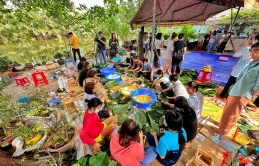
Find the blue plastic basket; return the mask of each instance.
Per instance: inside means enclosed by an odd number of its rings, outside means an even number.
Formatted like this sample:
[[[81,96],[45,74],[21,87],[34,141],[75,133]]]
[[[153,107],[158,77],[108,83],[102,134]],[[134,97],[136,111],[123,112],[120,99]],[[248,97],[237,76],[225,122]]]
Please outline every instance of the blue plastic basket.
[[[156,101],[157,99],[157,95],[152,91],[146,88],[140,88],[140,89],[133,91],[131,95],[131,98],[134,104],[137,108],[145,108],[143,109],[151,107]],[[147,103],[142,103],[138,102],[135,100],[134,99],[135,96],[139,96],[140,95],[147,95],[151,97],[152,101]]]
[[[100,71],[103,76],[106,76],[110,74],[114,74],[115,72],[115,68],[109,67],[105,67],[104,69],[103,67]]]
[[[121,80],[121,74],[116,72],[114,72],[114,73],[106,75],[105,77],[107,81],[115,81],[120,82]],[[107,78],[111,75],[112,75],[115,74],[119,75],[119,78],[115,79],[111,79]]]

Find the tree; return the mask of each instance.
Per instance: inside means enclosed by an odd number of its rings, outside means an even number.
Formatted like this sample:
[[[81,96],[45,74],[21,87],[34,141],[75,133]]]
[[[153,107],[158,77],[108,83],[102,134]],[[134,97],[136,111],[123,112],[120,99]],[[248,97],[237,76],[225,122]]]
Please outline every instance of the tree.
[[[195,30],[194,30],[192,26],[188,25],[186,26],[181,26],[181,30],[177,32],[178,36],[181,32],[182,33],[184,34],[184,39],[185,41],[189,41],[191,39],[197,39],[198,35]]]

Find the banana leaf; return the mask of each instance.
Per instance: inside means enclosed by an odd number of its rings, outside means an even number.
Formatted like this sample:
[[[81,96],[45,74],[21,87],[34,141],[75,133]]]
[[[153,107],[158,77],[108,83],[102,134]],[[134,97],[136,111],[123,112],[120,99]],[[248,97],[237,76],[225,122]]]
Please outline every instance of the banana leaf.
[[[161,93],[161,101],[162,103],[167,102],[170,100],[167,98],[167,94],[165,93]]]
[[[132,118],[138,125],[140,130],[142,130],[144,126],[146,126],[148,123],[146,113],[144,111],[140,111],[138,112],[134,114],[133,114]]]
[[[89,160],[88,165],[89,166],[112,166],[112,163],[107,154],[108,153],[102,152],[97,153],[96,155],[92,155]]]
[[[117,104],[119,105],[114,105],[112,106],[112,110],[113,114],[117,116],[118,118],[118,125],[121,125],[124,121],[128,119],[128,116],[132,114],[134,112],[133,108],[130,108],[129,110],[129,105],[127,104]]]
[[[155,122],[149,114],[150,113],[146,113],[147,119],[147,121],[150,127],[155,131],[157,135],[160,135],[159,127],[158,123]]]

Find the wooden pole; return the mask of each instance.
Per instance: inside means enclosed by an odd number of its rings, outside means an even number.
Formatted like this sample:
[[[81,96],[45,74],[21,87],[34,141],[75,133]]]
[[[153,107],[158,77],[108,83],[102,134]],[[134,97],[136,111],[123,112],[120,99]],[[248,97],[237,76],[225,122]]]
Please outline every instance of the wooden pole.
[[[139,31],[138,42],[138,51],[139,59],[142,60],[144,59],[144,54],[143,43],[144,45],[143,40],[144,30],[144,26],[142,26],[140,32]]]

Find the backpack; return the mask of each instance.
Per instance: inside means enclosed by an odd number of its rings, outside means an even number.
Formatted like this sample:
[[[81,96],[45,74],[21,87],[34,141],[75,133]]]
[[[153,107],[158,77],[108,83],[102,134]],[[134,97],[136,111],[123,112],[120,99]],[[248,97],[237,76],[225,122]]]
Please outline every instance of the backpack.
[[[174,42],[174,49],[173,56],[178,57],[182,57],[184,54],[184,47],[180,48],[176,47],[176,46],[177,42],[181,42],[183,41],[178,41],[176,42]]]

